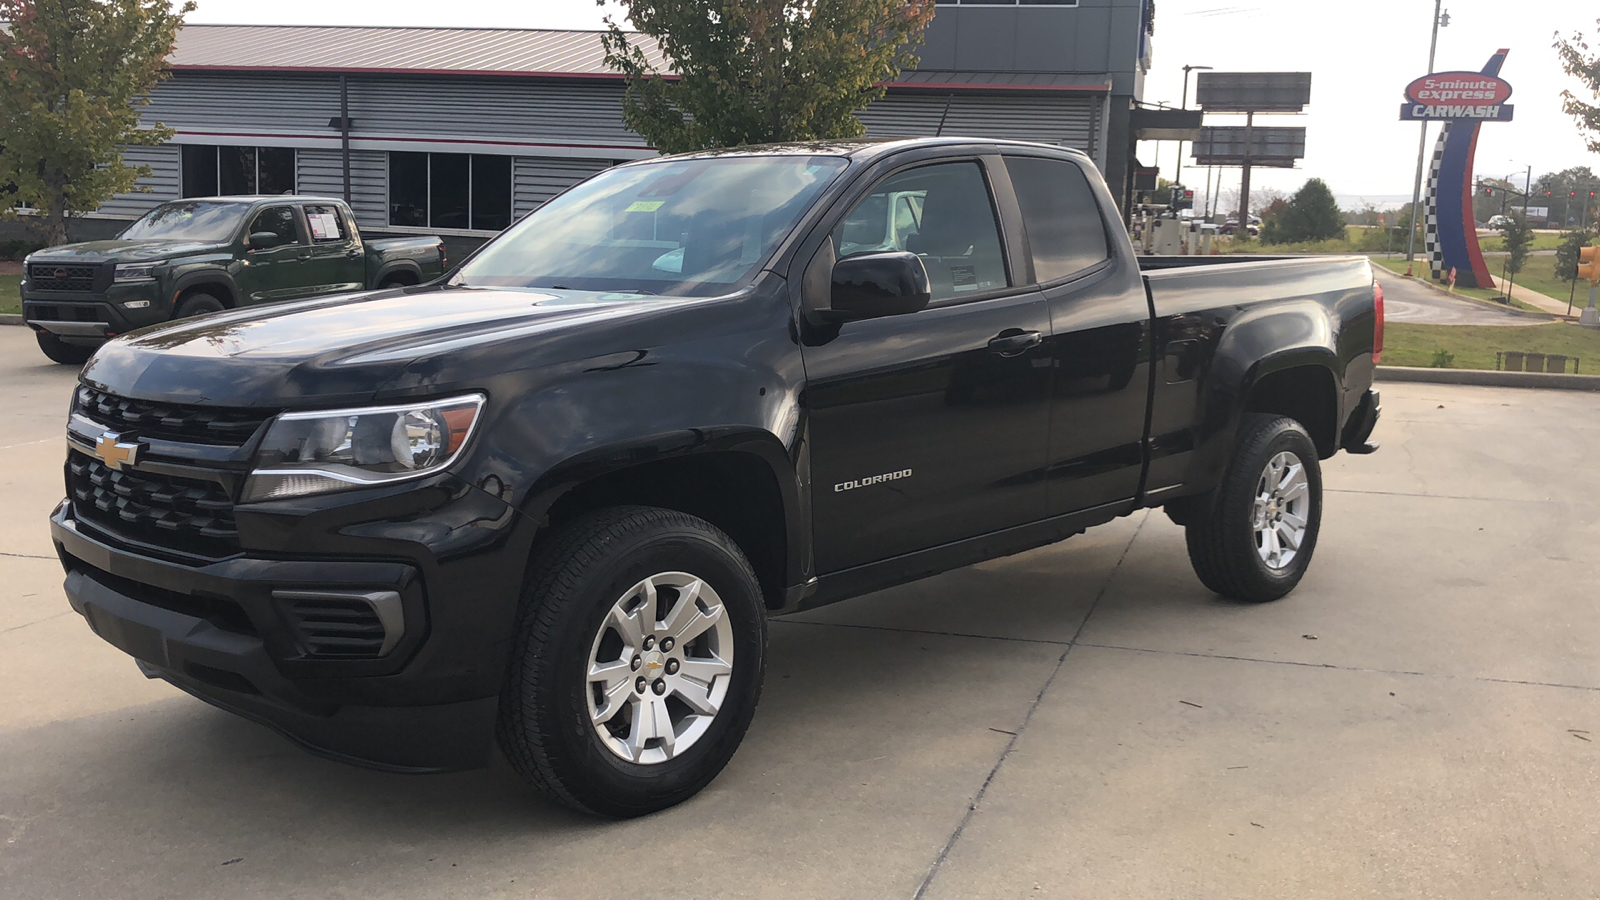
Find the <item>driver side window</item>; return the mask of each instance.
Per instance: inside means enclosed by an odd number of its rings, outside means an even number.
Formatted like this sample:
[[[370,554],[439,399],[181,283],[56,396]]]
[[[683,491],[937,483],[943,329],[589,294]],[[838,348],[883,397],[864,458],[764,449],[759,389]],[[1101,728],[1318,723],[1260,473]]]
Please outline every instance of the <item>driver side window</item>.
[[[837,226],[832,236],[837,259],[868,252],[909,251],[921,257],[930,277],[933,302],[1009,286],[996,216],[983,173],[975,161],[931,165],[897,173],[880,182]]]
[[[282,207],[270,207],[261,211],[253,221],[248,230],[247,234],[268,233],[276,235],[278,240],[274,246],[280,246],[300,243],[293,207],[284,206]]]

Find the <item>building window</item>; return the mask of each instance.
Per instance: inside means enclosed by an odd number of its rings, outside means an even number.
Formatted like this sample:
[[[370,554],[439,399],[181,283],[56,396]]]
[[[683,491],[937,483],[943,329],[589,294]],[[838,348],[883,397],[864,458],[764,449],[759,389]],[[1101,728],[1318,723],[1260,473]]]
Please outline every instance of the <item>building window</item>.
[[[231,147],[183,145],[181,196],[193,197],[260,194],[269,195],[295,193],[295,149],[268,147]]]
[[[511,157],[479,154],[389,152],[389,225],[461,230],[500,231],[510,226],[512,212]]]
[[[1004,7],[1031,6],[1079,7],[1079,0],[936,0],[936,5],[953,6],[1000,6]]]

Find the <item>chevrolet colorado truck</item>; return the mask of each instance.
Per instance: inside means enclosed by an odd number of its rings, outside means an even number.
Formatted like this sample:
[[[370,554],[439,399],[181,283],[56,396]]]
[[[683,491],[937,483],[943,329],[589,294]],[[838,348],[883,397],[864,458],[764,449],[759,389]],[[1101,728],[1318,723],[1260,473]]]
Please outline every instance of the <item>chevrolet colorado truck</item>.
[[[70,604],[99,636],[134,657],[145,674],[277,730],[316,754],[394,771],[431,772],[483,765],[496,741],[516,771],[559,802],[603,816],[636,816],[681,802],[708,784],[730,759],[752,719],[764,679],[767,619],[1063,540],[1098,524],[1158,506],[1185,529],[1194,571],[1209,590],[1248,602],[1282,598],[1303,578],[1319,538],[1323,461],[1342,449],[1368,453],[1380,402],[1371,387],[1383,329],[1381,295],[1365,258],[1139,260],[1092,161],[1076,151],[1023,143],[944,138],[753,147],[627,163],[567,190],[433,284],[227,312],[123,336],[101,347],[81,373],[67,424],[66,499],[50,518]]]
[[[117,239],[60,246],[32,253],[25,259],[21,287],[24,321],[34,330],[41,351],[54,362],[81,365],[106,339],[152,324],[224,310],[289,299],[427,282],[440,276],[447,266],[443,241],[433,236],[364,241],[347,205],[339,199],[296,196],[233,196],[181,200],[161,205],[130,225]]]

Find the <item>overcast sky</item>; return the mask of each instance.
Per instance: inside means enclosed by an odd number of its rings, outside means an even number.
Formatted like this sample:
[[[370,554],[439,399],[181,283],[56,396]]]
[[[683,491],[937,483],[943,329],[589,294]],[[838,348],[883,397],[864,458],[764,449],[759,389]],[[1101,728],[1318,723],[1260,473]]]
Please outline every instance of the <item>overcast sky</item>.
[[[1305,116],[1268,119],[1308,127],[1308,155],[1296,171],[1259,170],[1252,184],[1290,191],[1312,176],[1324,178],[1347,206],[1365,198],[1379,202],[1410,197],[1420,125],[1397,120],[1405,85],[1426,72],[1432,0],[1347,0],[1315,3],[1304,0],[1158,0],[1154,67],[1147,81],[1146,102],[1181,103],[1184,64],[1209,65],[1221,71],[1312,71],[1312,103]],[[1512,49],[1502,74],[1514,87],[1515,122],[1483,126],[1475,170],[1480,177],[1504,177],[1533,166],[1533,176],[1581,164],[1600,170],[1600,158],[1587,152],[1572,120],[1560,111],[1560,91],[1578,85],[1561,71],[1551,46],[1554,32],[1582,29],[1595,36],[1600,5],[1584,0],[1444,0],[1452,25],[1441,30],[1436,71],[1481,69],[1496,48]],[[593,29],[601,27],[605,12],[589,0],[282,0],[201,0],[191,22],[286,24],[414,25]],[[1176,144],[1144,147],[1143,162],[1159,162],[1167,178],[1175,175]],[[1191,170],[1185,180],[1197,186],[1204,178]],[[1238,170],[1230,170],[1228,185],[1237,188]],[[1231,118],[1215,117],[1214,124],[1235,124]]]

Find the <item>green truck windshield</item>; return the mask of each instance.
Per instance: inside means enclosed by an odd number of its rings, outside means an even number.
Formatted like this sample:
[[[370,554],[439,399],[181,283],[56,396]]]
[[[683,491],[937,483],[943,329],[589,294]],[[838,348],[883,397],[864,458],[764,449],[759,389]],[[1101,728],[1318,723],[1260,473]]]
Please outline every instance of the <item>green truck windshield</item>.
[[[848,163],[844,158],[808,155],[677,160],[619,168],[601,174],[540,207],[482,251],[455,276],[453,283],[467,285],[566,289],[683,296],[711,296],[731,290],[748,279],[821,192]]]
[[[217,242],[231,239],[250,208],[248,204],[210,201],[182,201],[162,205],[151,211],[128,227],[120,236],[123,240],[175,240]]]

